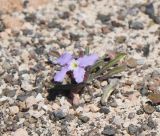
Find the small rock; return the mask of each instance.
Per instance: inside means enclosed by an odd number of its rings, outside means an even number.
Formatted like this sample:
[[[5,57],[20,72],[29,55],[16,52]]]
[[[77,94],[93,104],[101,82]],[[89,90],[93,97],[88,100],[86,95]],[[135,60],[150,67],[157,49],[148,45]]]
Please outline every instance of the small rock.
[[[160,24],[160,16],[154,16],[153,19],[155,23]]]
[[[139,115],[140,115],[144,113],[143,109],[138,109],[140,110],[137,110],[136,114]]]
[[[142,23],[137,21],[133,21],[129,22],[129,28],[137,30],[144,29],[144,27]]]
[[[0,21],[0,32],[2,32],[6,29],[5,25],[1,19]],[[1,73],[1,72],[0,71],[0,73]]]
[[[115,42],[119,44],[121,44],[125,42],[126,41],[126,37],[124,36],[118,36],[116,37],[115,38]]]
[[[101,86],[103,87],[107,85],[108,84],[107,81],[103,81],[102,83],[101,81]]]
[[[23,80],[21,86],[22,89],[26,91],[32,91],[33,89],[33,88],[32,84],[28,83],[28,81]]]
[[[82,116],[84,115],[80,116],[79,115],[79,119],[84,123],[87,123],[88,122],[90,118],[86,116]]]
[[[143,86],[140,90],[141,95],[143,96],[147,96],[149,92],[148,93],[148,88],[145,86]]]
[[[127,66],[131,68],[135,68],[137,66],[137,62],[136,59],[133,58],[129,58],[127,61]]]
[[[116,108],[118,106],[116,101],[115,100],[111,100],[113,101],[109,102],[109,105],[112,107]]]
[[[100,14],[97,15],[97,19],[101,21],[103,24],[107,23],[110,19],[111,16],[110,15],[106,15],[98,13]]]
[[[132,124],[131,123],[128,127],[128,133],[131,135],[137,134],[138,132],[138,127]]]
[[[53,20],[49,22],[47,26],[49,27],[47,28],[59,28],[60,30],[61,26],[60,23],[56,22],[53,18]]]
[[[135,117],[135,113],[134,112],[130,112],[132,113],[129,113],[128,117],[129,119],[133,119]]]
[[[94,104],[90,104],[92,105],[89,105],[89,107],[91,111],[92,112],[96,112],[100,109]]]
[[[10,113],[13,115],[18,113],[19,111],[19,110],[18,106],[11,106],[13,107],[9,107]]]
[[[63,12],[60,14],[59,15],[60,18],[63,19],[68,19],[70,15],[71,14],[67,11]]]
[[[150,3],[146,5],[145,9],[145,13],[151,18],[153,18],[155,13],[153,3]]]
[[[17,100],[21,101],[25,101],[28,96],[29,98],[29,95],[25,94],[21,94],[17,96]]]
[[[108,114],[110,112],[109,107],[103,106],[100,108],[100,113]]]
[[[33,110],[29,110],[29,114],[34,117],[37,118],[39,118],[45,114],[45,111],[42,110],[38,111]]]
[[[102,130],[102,134],[109,136],[114,136],[116,133],[116,129],[112,126],[107,126],[109,125],[105,126],[103,132]]]
[[[37,103],[36,98],[33,96],[31,96],[27,98],[26,101],[26,106],[29,108],[35,104]]]
[[[58,120],[64,119],[66,115],[62,110],[57,110],[59,111],[55,111],[54,114],[55,118]]]
[[[127,13],[128,14],[134,16],[136,16],[139,12],[139,8],[135,7],[133,7],[129,9]]]
[[[16,93],[16,90],[14,89],[12,90],[6,89],[4,90],[3,91],[5,96],[10,97],[14,97]]]
[[[149,55],[150,49],[149,51],[150,45],[151,44],[147,44],[143,47],[142,52],[143,50],[143,55],[144,57],[148,57]]]
[[[74,11],[76,9],[76,5],[72,4],[69,5],[69,10],[72,11]]]
[[[13,136],[29,136],[26,130],[24,129],[20,128],[14,132]]]

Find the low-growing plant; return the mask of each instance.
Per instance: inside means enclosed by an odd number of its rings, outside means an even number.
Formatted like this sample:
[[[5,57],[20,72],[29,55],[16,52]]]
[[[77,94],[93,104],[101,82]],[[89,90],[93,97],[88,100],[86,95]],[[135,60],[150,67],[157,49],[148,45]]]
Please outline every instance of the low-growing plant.
[[[58,58],[55,64],[59,66],[60,70],[55,73],[53,80],[52,85],[50,90],[56,92],[61,91],[67,92],[70,99],[73,104],[77,104],[78,103],[79,95],[84,89],[84,88],[88,88],[88,86],[93,85],[93,81],[97,80],[101,82],[105,80],[106,80],[114,75],[119,73],[125,70],[126,66],[126,65],[123,61],[127,54],[119,52],[115,53],[116,52],[111,52],[106,54],[102,57],[98,57],[98,55],[96,54],[90,54],[89,52],[89,48],[87,47],[84,51],[80,51],[79,55],[77,56],[67,53],[63,53],[61,56],[58,52],[54,51],[54,55],[55,55],[55,53]],[[101,103],[105,103],[105,99],[108,99],[109,96],[113,90],[117,83],[112,83],[106,87],[102,96]]]

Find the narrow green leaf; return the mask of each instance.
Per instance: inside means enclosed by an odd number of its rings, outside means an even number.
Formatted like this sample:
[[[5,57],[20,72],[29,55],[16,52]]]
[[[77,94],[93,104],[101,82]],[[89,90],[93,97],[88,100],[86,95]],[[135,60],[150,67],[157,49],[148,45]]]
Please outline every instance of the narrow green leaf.
[[[96,77],[103,73],[111,67],[118,63],[119,61],[123,60],[126,56],[126,54],[124,53],[118,53],[116,57],[114,57],[116,58],[110,61],[105,65],[104,64],[103,68],[98,71],[94,76],[95,77]]]
[[[113,81],[108,85],[105,87],[103,94],[101,98],[101,104],[104,105],[105,105],[108,100],[108,98],[109,98],[111,94],[114,90],[116,87],[118,83],[118,80],[115,80]]]
[[[126,69],[126,65],[121,65],[123,66],[119,66],[112,69],[106,74],[100,77],[99,80],[104,80],[110,77],[123,71]]]

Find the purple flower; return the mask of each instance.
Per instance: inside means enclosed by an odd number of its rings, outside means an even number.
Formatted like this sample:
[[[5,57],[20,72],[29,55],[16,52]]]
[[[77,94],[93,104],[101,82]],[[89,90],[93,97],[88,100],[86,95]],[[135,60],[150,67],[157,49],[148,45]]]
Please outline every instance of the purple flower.
[[[57,63],[61,65],[62,67],[61,71],[57,72],[54,78],[55,81],[60,82],[64,79],[65,76],[68,71],[72,71],[73,73],[73,75],[77,83],[79,83],[83,82],[84,77],[85,73],[85,69],[87,66],[91,66],[92,65],[97,61],[98,57],[96,54],[94,54],[87,56],[86,55],[77,59],[74,59],[74,58],[71,54],[67,53],[65,53],[61,55],[61,57],[57,59]]]

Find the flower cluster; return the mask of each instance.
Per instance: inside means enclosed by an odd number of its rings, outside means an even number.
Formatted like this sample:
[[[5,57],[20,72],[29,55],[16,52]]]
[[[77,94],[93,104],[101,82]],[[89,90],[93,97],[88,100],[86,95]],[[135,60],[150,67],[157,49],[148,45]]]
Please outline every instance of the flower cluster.
[[[63,81],[63,80],[65,76],[68,71],[72,71],[73,73],[74,78],[77,83],[79,83],[83,82],[85,73],[86,72],[85,69],[86,67],[94,65],[97,60],[98,60],[98,56],[95,54],[90,55],[86,55],[77,59],[75,59],[72,55],[68,53],[66,53],[62,54],[57,60],[57,63],[61,65],[62,67],[61,71],[58,71],[54,77],[54,81],[60,82]]]

